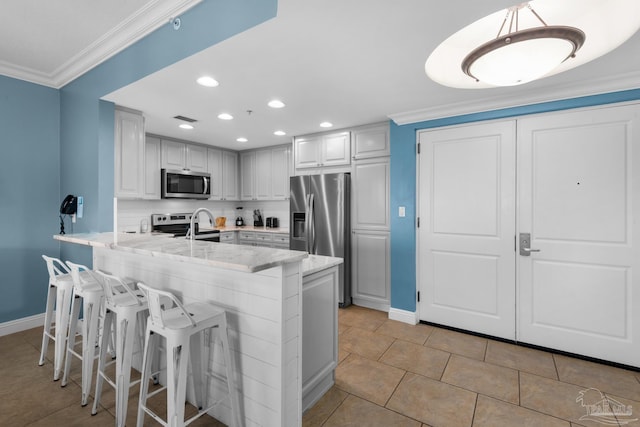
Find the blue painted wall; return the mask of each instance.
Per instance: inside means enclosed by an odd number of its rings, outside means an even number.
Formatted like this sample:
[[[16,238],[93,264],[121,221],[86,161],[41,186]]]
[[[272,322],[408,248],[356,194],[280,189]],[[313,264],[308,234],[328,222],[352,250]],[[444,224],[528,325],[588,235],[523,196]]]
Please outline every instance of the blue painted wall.
[[[3,155],[0,177],[0,269],[4,276],[0,290],[0,323],[23,318],[43,312],[45,306],[47,273],[40,255],[44,253],[91,266],[91,251],[78,245],[60,244],[51,238],[59,232],[58,210],[61,201],[66,194],[82,195],[85,202],[84,217],[75,224],[66,221],[66,232],[111,231],[113,222],[114,148],[114,105],[98,98],[276,16],[278,0],[205,0],[181,16],[181,30],[175,31],[169,23],[59,90],[0,76],[0,141]]]
[[[59,94],[57,90],[11,78],[0,76],[0,150],[2,154],[0,172],[0,269],[2,276],[0,283],[0,323],[42,312],[46,301],[47,273],[41,254],[58,255],[58,246],[51,237],[59,232],[58,213],[60,203],[59,122]]]
[[[640,99],[640,88],[625,91],[529,105],[426,121],[399,126],[391,122],[390,126],[391,150],[391,182],[390,186],[391,204],[391,307],[412,312],[416,311],[416,261],[416,139],[418,130],[482,121],[498,119],[577,108],[638,100]],[[406,206],[406,218],[399,218],[397,214],[399,206]]]

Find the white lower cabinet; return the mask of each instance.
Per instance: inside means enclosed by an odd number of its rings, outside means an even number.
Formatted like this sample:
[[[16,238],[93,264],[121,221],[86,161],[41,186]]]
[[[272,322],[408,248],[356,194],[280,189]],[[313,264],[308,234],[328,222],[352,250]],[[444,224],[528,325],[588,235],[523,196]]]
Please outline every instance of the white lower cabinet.
[[[337,365],[338,351],[337,329],[338,289],[338,267],[332,267],[303,277],[302,292],[302,408],[303,412],[312,407],[335,382],[334,371]]]
[[[284,233],[259,232],[253,231],[240,231],[238,234],[238,243],[242,245],[258,246],[265,247],[270,247],[282,249],[289,249],[289,235]]]
[[[221,232],[220,235],[220,243],[234,244],[237,243],[236,235],[236,231],[230,231],[226,232]]]
[[[353,304],[384,311],[388,311],[390,307],[390,232],[355,230],[352,233],[352,300]]]

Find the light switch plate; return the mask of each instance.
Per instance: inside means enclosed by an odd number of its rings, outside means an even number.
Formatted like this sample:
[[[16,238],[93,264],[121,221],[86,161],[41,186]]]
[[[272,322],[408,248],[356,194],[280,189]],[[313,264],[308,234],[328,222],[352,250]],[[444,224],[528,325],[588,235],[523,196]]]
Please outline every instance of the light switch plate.
[[[83,196],[78,196],[77,199],[77,218],[82,218],[83,216],[83,209],[84,207]]]
[[[404,206],[400,206],[399,209],[399,217],[405,217],[406,215],[405,208]]]

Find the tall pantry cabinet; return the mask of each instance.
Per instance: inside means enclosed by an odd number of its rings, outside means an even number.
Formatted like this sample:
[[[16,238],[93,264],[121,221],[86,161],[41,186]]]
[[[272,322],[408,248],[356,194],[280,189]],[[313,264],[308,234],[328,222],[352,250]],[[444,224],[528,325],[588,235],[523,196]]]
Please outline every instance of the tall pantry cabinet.
[[[352,133],[352,243],[352,303],[388,312],[390,306],[390,170],[389,125],[384,124],[354,129]]]

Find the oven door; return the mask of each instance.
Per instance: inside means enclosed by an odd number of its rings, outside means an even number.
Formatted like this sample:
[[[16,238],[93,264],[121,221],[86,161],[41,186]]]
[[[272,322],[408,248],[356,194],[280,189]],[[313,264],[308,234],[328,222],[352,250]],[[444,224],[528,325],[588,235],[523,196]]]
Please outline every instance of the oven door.
[[[161,182],[162,198],[177,198],[200,199],[208,199],[210,196],[210,174],[206,173],[194,172],[183,170],[173,170],[161,169]]]

